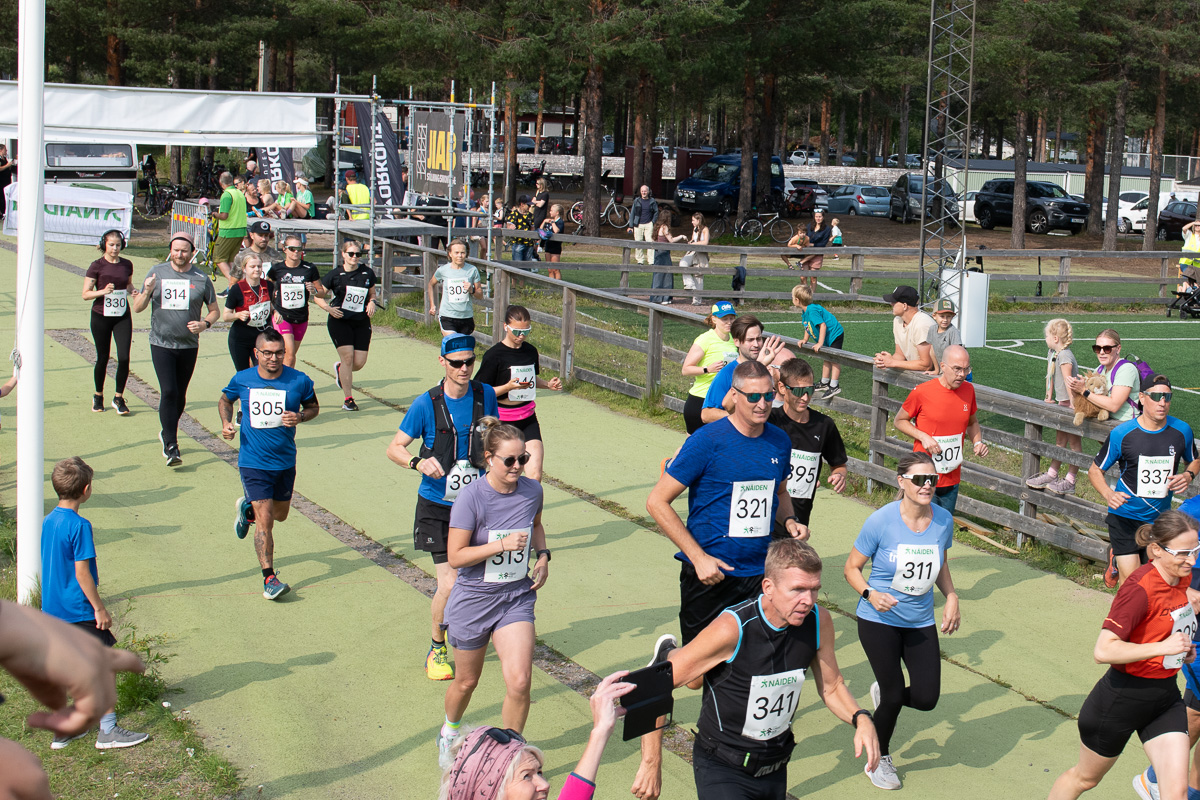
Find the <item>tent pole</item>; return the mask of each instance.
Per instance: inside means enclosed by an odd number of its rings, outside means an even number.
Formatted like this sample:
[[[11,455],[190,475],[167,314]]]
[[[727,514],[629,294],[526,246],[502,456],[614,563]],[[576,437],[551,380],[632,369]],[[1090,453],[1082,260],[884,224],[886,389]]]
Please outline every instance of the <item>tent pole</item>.
[[[335,91],[337,95],[335,114],[332,126],[335,143],[335,151],[334,162],[332,166],[333,181],[334,213],[334,242],[332,258],[332,267],[337,268],[339,264],[340,238],[339,224],[340,216],[340,177],[339,169],[340,161],[340,144],[341,126],[340,122],[343,110],[343,101],[340,96],[340,74],[336,76]]]
[[[377,193],[377,182],[378,165],[375,160],[374,144],[375,140],[376,112],[377,101],[376,84],[377,78],[373,75],[372,82],[371,105],[371,116],[369,128],[372,133],[372,139],[370,143],[360,143],[360,151],[366,154],[365,147],[370,146],[371,177],[369,191],[370,212],[369,217],[369,231],[368,266],[374,270],[375,207],[375,200]],[[365,156],[363,160],[364,166],[368,163]]]
[[[17,400],[17,531],[18,601],[25,604],[31,603],[40,585],[41,562],[40,553],[41,526],[44,513],[44,237],[44,103],[45,0],[21,0],[19,7],[19,138],[20,179],[18,183],[18,210],[17,328],[16,345],[21,382]]]
[[[495,205],[494,184],[495,129],[496,123],[495,105],[496,101],[495,90],[495,82],[492,81],[490,104],[488,109],[489,125],[488,164],[488,190],[490,206],[487,210],[488,216],[487,236],[488,260],[498,260],[498,254],[493,254],[493,236],[494,228],[492,216]]]

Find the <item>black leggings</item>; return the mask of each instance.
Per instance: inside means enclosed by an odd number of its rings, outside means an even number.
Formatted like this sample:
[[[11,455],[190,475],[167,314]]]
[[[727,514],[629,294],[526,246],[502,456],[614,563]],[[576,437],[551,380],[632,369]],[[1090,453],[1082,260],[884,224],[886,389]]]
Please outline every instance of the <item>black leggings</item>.
[[[184,349],[174,349],[150,345],[153,365],[159,382],[160,392],[159,415],[164,445],[177,444],[178,422],[184,411],[187,391],[197,360],[198,348]]]
[[[687,433],[690,435],[703,426],[701,415],[702,408],[705,398],[688,394],[685,400],[683,414]]]
[[[131,315],[127,313],[120,317],[106,317],[102,314],[92,312],[91,317],[91,330],[95,345],[97,357],[94,372],[95,394],[102,394],[107,373],[107,366],[111,356],[111,344],[115,341],[117,353],[117,365],[115,381],[115,392],[120,395],[124,392],[128,378],[132,333]]]
[[[922,711],[929,711],[936,707],[940,694],[940,652],[936,625],[919,628],[902,628],[866,620],[859,618],[858,629],[861,644],[871,666],[880,690],[880,703],[874,715],[882,755],[890,755],[890,743],[901,708],[905,706]],[[908,670],[910,685],[906,687],[901,661]]]
[[[228,339],[228,348],[236,370],[240,371],[258,365],[254,353],[258,336],[261,331],[245,326],[245,331],[232,327]]]

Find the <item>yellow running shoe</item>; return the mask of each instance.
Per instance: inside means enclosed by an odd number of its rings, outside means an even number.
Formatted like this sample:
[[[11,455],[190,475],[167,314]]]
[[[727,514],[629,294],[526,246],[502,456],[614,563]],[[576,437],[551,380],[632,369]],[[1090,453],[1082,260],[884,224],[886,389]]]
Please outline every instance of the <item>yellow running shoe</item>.
[[[454,672],[449,660],[448,650],[444,642],[440,647],[431,647],[427,655],[425,666],[426,673],[428,678],[435,681],[452,680],[454,676]]]

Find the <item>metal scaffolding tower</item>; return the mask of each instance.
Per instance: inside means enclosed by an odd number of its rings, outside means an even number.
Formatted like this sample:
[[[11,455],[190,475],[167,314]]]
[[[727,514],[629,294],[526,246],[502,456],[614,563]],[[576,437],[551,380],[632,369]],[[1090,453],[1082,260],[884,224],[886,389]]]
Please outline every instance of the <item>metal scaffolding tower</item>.
[[[926,167],[922,190],[920,250],[920,292],[923,303],[932,303],[942,292],[942,282],[954,280],[965,267],[965,234],[959,198],[965,196],[971,137],[971,95],[973,79],[973,54],[976,0],[931,0],[931,13],[925,122],[922,137],[922,162]],[[946,173],[946,162],[961,163],[962,169]]]

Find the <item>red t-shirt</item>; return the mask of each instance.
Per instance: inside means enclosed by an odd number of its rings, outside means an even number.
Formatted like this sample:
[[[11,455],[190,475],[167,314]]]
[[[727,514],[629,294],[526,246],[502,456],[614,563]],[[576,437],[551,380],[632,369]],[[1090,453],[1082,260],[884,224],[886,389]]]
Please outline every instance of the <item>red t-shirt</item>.
[[[909,415],[913,424],[918,430],[931,436],[958,436],[962,450],[956,458],[960,463],[969,443],[964,435],[970,418],[977,412],[977,406],[973,385],[965,380],[955,391],[947,389],[935,378],[911,390],[902,407]],[[961,480],[961,467],[957,467],[939,475],[938,488],[956,486]],[[914,451],[928,452],[918,440],[914,445]],[[943,451],[947,452],[947,445],[943,442]]]
[[[131,281],[133,273],[133,264],[125,258],[119,258],[115,264],[108,261],[103,256],[91,263],[84,275],[95,280],[97,290],[104,290],[111,282],[116,290],[127,290],[131,288]],[[104,297],[94,299],[92,309],[94,313],[103,314]]]
[[[1187,582],[1181,581],[1173,586],[1167,583],[1153,564],[1145,564],[1128,577],[1115,597],[1102,629],[1111,631],[1121,640],[1138,644],[1164,641],[1171,635],[1175,627],[1173,613],[1190,605],[1186,594]],[[1168,669],[1163,666],[1163,656],[1126,664],[1113,664],[1113,668],[1131,675],[1149,678],[1173,678],[1179,669]]]

